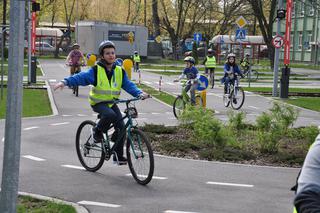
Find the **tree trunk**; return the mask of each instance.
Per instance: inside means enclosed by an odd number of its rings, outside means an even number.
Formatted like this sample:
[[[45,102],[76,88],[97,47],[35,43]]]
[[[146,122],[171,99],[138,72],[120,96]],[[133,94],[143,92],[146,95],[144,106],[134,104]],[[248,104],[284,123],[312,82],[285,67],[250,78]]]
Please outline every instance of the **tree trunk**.
[[[155,37],[159,35],[160,35],[160,20],[158,12],[158,0],[152,0],[152,18],[153,24],[154,28],[153,26],[154,31],[153,33]]]

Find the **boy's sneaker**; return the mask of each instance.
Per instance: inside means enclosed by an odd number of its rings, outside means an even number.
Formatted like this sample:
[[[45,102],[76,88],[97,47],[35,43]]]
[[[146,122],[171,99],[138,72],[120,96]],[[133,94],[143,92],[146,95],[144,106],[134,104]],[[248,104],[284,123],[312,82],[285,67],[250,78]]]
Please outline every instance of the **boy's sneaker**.
[[[235,97],[233,100],[234,105],[235,104],[237,104],[237,101]]]
[[[126,165],[127,163],[127,159],[125,157],[121,156],[118,157],[118,159],[116,155],[114,155],[113,158],[113,162],[119,165]]]
[[[94,143],[101,143],[103,140],[103,135],[102,131],[98,130],[97,127],[94,127],[93,130],[93,135]]]

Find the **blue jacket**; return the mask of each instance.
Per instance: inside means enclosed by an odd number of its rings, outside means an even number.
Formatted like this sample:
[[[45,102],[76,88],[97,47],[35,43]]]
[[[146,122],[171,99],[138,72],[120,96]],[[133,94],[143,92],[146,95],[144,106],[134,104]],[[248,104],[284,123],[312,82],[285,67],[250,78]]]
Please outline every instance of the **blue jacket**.
[[[236,63],[233,67],[234,74],[235,73],[236,73],[240,75],[241,75],[241,71],[238,65]],[[228,70],[229,72],[231,67],[227,62],[224,66],[224,73],[226,76],[227,72]]]
[[[97,81],[97,66],[94,66],[87,70],[66,78],[64,78],[64,81],[67,86],[75,86],[79,85],[84,86],[91,85],[95,86]],[[123,73],[122,85],[122,89],[123,89],[130,94],[135,97],[139,97],[137,96],[143,92],[139,89],[138,89],[136,85],[128,79],[126,72],[122,69]],[[111,73],[107,74],[108,78],[112,79],[111,78],[111,75],[112,77],[114,71],[115,65],[114,65],[111,71]],[[98,64],[100,65],[105,66],[102,64]]]
[[[189,79],[193,79],[197,78],[198,74],[199,73],[197,68],[193,66],[190,68],[185,68],[183,71],[183,75],[185,75],[189,81]]]

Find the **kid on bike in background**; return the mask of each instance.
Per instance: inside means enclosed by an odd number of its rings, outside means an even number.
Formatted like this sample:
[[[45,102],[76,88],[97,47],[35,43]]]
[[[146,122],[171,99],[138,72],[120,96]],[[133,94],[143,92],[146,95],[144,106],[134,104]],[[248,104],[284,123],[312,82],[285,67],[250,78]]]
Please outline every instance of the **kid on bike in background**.
[[[186,85],[185,90],[187,93],[190,89],[191,103],[192,105],[196,105],[195,94],[195,92],[198,86],[198,79],[200,76],[198,70],[195,66],[195,60],[193,57],[189,56],[187,56],[184,60],[185,64],[186,62],[186,67],[181,74],[178,79],[174,80],[174,82],[177,82],[186,76],[187,80],[189,80],[188,84]]]
[[[227,55],[227,61],[224,66],[224,76],[221,81],[223,84],[224,82],[224,91],[225,95],[228,91],[227,92],[228,84],[230,83],[234,83],[235,77],[235,75],[239,75],[243,77],[243,75],[239,67],[236,63],[236,58],[235,54],[231,53]]]
[[[211,88],[215,87],[214,86],[214,74],[216,66],[216,59],[214,55],[214,53],[212,49],[208,49],[208,55],[204,60],[202,64],[205,65],[205,74],[209,77],[211,85]]]
[[[97,124],[93,129],[93,134],[94,142],[99,143],[103,140],[103,131],[107,130],[110,125],[114,123],[115,131],[111,138],[114,142],[118,135],[119,131],[124,128],[124,123],[121,112],[116,104],[107,104],[102,102],[119,98],[121,89],[123,89],[134,97],[140,97],[142,100],[150,96],[137,88],[136,85],[129,80],[125,71],[121,67],[116,65],[115,62],[116,57],[115,52],[116,48],[113,42],[106,40],[99,45],[99,53],[101,58],[99,62],[88,70],[66,78],[54,86],[54,91],[59,88],[63,89],[64,86],[73,86],[80,85],[84,86],[89,85],[93,85],[89,95],[89,101],[93,111],[101,115],[101,118]],[[113,155],[113,161],[118,163],[119,165],[123,165],[127,163],[127,159],[123,155],[123,146],[125,142],[125,136],[124,136],[115,150],[117,156]]]
[[[240,62],[241,67],[244,72],[247,72],[249,70],[250,66],[250,59],[249,61],[250,54],[248,53],[246,53],[245,56]]]
[[[140,54],[139,56],[138,51],[134,51],[134,55],[132,56],[134,63],[134,72],[138,72],[139,70],[139,65],[141,61]]]
[[[73,75],[75,72],[80,71],[80,66],[86,64],[86,60],[83,54],[80,50],[80,45],[76,43],[74,43],[72,47],[73,50],[69,53],[66,60],[66,63],[69,67],[70,65],[70,75]]]

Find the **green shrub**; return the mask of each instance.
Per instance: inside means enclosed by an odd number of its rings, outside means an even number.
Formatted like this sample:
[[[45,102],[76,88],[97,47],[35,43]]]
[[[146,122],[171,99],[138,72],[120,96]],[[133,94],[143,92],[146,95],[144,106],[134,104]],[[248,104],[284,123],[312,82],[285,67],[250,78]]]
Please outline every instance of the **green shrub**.
[[[244,121],[246,117],[246,114],[243,112],[239,112],[237,113],[233,111],[228,111],[228,119],[229,117],[228,125],[231,129],[238,130],[242,130],[247,127]]]
[[[176,133],[177,129],[177,127],[173,126],[169,126],[153,124],[145,124],[144,126],[140,127],[143,131],[148,132],[160,134],[172,134]]]
[[[273,130],[269,132],[262,131],[258,131],[257,137],[257,141],[259,146],[259,149],[261,153],[273,154],[278,152],[280,139],[281,139],[281,135],[280,131],[274,130]]]
[[[269,113],[263,112],[262,115],[258,116],[256,120],[257,127],[259,130],[270,131],[272,124],[272,118]]]

